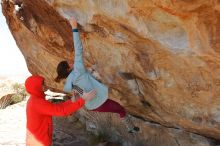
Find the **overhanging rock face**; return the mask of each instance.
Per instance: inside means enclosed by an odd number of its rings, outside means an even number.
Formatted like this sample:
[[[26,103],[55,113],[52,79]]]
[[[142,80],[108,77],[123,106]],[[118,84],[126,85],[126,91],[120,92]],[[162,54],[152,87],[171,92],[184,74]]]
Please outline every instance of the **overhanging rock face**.
[[[142,118],[159,123],[165,126],[178,128],[210,137],[220,139],[220,26],[220,2],[215,0],[200,0],[190,1],[184,0],[180,1],[172,0],[102,0],[84,0],[66,1],[60,0],[16,0],[13,5],[12,1],[2,0],[3,11],[10,29],[15,39],[17,44],[24,56],[28,66],[29,70],[32,74],[39,74],[44,76],[48,85],[52,88],[58,90],[62,90],[63,84],[58,84],[53,81],[56,75],[56,66],[62,60],[72,61],[74,52],[72,39],[71,28],[66,18],[74,16],[78,20],[80,27],[80,32],[84,48],[84,57],[87,68],[95,64],[103,82],[110,87],[110,98],[119,102],[131,113]],[[140,99],[144,97],[145,103]]]

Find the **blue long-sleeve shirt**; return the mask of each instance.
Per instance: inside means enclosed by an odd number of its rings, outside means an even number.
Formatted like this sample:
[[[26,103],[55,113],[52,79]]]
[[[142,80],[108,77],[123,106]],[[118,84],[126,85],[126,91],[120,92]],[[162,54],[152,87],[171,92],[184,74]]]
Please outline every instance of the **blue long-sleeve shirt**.
[[[92,90],[92,89],[96,89],[97,90],[97,94],[95,98],[85,104],[86,108],[90,110],[95,109],[102,105],[108,98],[108,87],[103,84],[99,82],[92,76],[90,72],[87,71],[84,65],[83,56],[83,49],[79,34],[77,29],[74,29],[73,32],[73,37],[75,52],[73,69],[67,78],[64,88],[64,91],[67,92],[71,92],[72,90],[72,86],[75,85],[79,86],[81,88],[86,92],[88,92]]]

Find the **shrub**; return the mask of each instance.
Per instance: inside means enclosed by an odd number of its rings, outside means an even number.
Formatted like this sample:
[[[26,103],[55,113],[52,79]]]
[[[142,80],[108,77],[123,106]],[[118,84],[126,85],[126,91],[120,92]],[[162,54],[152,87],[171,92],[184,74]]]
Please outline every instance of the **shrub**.
[[[12,103],[10,104],[14,104],[22,101],[26,98],[27,94],[26,90],[25,89],[24,84],[22,84],[16,83],[12,85],[12,88],[15,93],[12,97]]]

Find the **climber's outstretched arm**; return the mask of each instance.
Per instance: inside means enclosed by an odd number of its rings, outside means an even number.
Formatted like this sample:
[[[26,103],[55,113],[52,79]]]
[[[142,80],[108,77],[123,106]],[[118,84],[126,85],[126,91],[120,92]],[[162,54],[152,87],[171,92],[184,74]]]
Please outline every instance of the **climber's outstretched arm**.
[[[74,70],[80,73],[84,73],[86,71],[85,68],[83,58],[83,49],[81,40],[78,32],[77,25],[77,21],[73,18],[72,18],[69,20],[72,27],[73,35],[74,48],[75,50],[74,63],[73,68],[74,66]]]

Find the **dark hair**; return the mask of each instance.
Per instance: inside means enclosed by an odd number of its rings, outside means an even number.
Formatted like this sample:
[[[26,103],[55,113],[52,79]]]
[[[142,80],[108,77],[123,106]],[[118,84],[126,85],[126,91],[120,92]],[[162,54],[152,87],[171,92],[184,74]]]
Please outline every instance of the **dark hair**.
[[[57,76],[55,79],[56,82],[60,82],[60,80],[67,78],[70,72],[69,67],[70,69],[68,62],[66,61],[62,61],[58,64],[57,69],[58,70],[56,70],[58,75]]]

